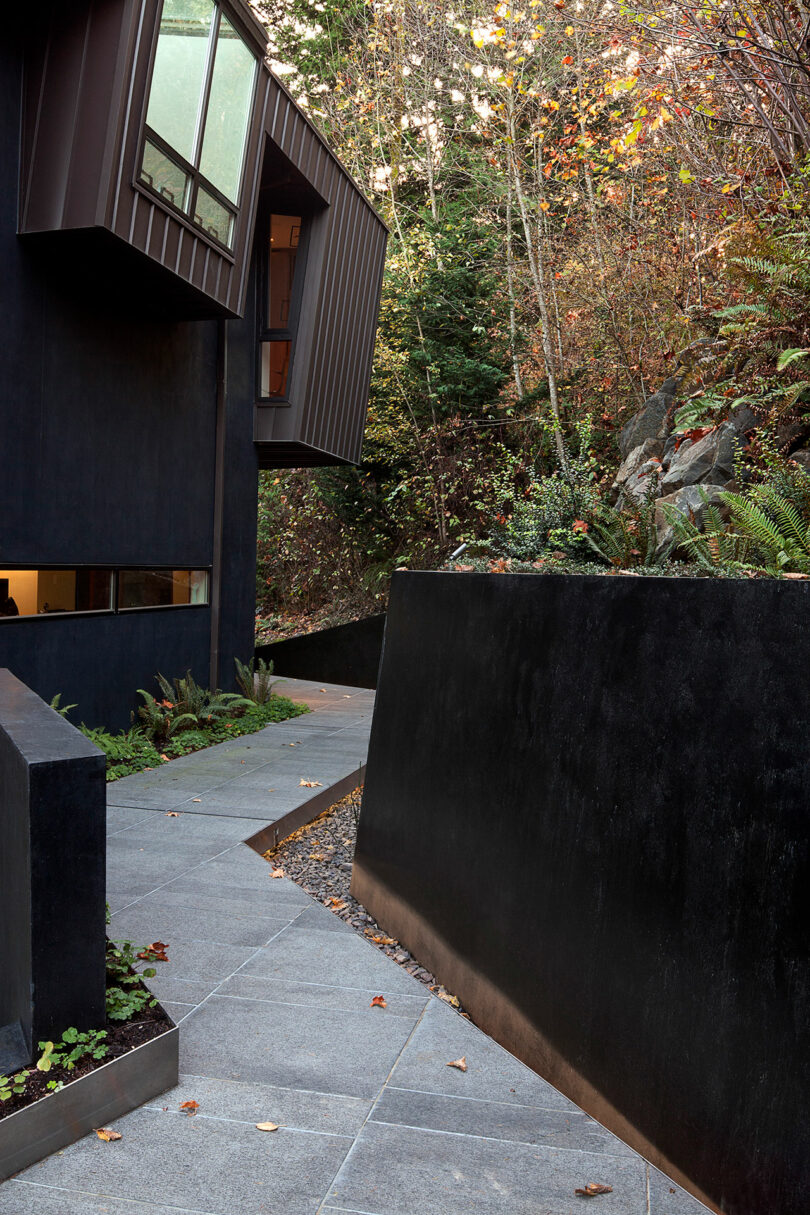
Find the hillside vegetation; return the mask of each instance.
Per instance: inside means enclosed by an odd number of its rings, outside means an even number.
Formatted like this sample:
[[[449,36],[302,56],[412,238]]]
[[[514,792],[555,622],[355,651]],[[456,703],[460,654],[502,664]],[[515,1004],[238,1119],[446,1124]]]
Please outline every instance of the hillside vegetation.
[[[803,448],[810,434],[810,10],[805,3],[643,0],[636,4],[530,0],[516,6],[470,3],[461,10],[426,0],[265,0],[255,6],[267,23],[285,78],[381,213],[391,232],[363,464],[359,468],[263,473],[260,496],[259,615],[343,619],[380,608],[393,569],[440,567],[462,541],[473,566],[591,568],[795,575],[810,572],[810,483]],[[717,430],[730,416],[735,426],[734,465],[721,483],[737,498],[692,496],[664,542],[658,465]],[[662,385],[671,404],[659,439],[668,446],[641,475],[643,493],[612,486],[627,443],[627,423]]]

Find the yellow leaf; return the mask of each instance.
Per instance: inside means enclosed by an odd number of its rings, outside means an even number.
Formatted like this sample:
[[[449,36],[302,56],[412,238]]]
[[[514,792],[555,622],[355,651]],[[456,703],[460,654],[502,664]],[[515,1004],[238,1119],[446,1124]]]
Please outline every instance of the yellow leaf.
[[[566,35],[570,37],[574,34],[574,26],[568,25],[565,30]]]
[[[94,1130],[96,1134],[102,1141],[109,1142],[119,1140],[123,1137],[119,1132],[105,1128],[98,1128]]]
[[[266,1132],[272,1132],[279,1129],[279,1125],[271,1122],[264,1122],[256,1124],[256,1129]]]
[[[546,200],[539,202],[539,207],[544,213],[550,211],[550,205]]]

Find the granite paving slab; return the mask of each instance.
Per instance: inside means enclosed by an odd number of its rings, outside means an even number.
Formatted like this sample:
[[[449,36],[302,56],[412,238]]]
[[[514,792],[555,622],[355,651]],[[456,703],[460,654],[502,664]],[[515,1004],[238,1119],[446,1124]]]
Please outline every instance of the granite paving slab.
[[[180,1026],[181,1084],[115,1123],[122,1140],[105,1144],[92,1134],[0,1185],[0,1215],[573,1215],[581,1207],[574,1188],[597,1180],[614,1187],[597,1201],[602,1215],[700,1215],[702,1206],[285,877],[273,880],[268,862],[241,841],[304,804],[301,776],[320,781],[319,794],[353,775],[366,742],[374,699],[373,692],[283,679],[276,689],[311,706],[312,713],[109,786],[108,874],[113,936],[168,943],[168,963],[159,963],[150,986]],[[189,1099],[199,1103],[193,1118],[178,1109]],[[446,1065],[465,1054],[467,1073]],[[255,1124],[270,1121],[280,1130],[263,1134]],[[384,996],[385,1008],[370,1006],[376,995]]]

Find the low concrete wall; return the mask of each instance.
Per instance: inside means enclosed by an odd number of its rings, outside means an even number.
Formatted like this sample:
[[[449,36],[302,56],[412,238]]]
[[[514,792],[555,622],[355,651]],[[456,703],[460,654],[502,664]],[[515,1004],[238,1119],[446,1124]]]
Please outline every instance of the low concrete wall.
[[[104,754],[6,669],[0,669],[0,1072],[22,1065],[39,1041],[72,1026],[84,1029],[103,1026],[105,1017],[105,829],[106,795]]]
[[[704,1200],[732,1215],[798,1215],[810,1202],[808,898],[810,815],[810,583],[591,577],[406,573],[394,575],[352,885],[354,895],[464,1002],[477,1023]]]
[[[273,662],[275,675],[313,680],[371,689],[376,688],[385,624],[385,613],[343,625],[256,647],[256,656]]]

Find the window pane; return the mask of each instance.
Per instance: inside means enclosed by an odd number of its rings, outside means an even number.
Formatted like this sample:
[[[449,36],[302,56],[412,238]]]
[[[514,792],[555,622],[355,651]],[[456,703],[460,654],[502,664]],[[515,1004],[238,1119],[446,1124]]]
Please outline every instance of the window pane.
[[[301,229],[301,217],[278,215],[272,215],[271,223],[266,329],[288,329],[296,258]]]
[[[113,607],[113,573],[109,570],[81,569],[61,569],[57,570],[0,570],[0,617],[25,616],[80,611],[111,611]]]
[[[212,83],[205,125],[200,170],[205,177],[233,202],[237,203],[257,62],[253,55],[229,21],[223,16],[221,20],[215,55]]]
[[[266,341],[261,343],[261,398],[282,398],[286,396],[290,361],[291,343],[288,339],[280,341]]]
[[[122,570],[119,574],[119,610],[199,604],[206,604],[208,600],[208,571],[190,570]]]
[[[139,178],[180,209],[187,213],[190,193],[188,175],[156,146],[147,141],[144,148],[143,162]]]
[[[147,124],[189,162],[193,163],[202,89],[208,56],[209,42],[215,9],[213,0],[164,0],[147,114]]]
[[[231,246],[233,226],[233,213],[201,187],[198,190],[195,206],[194,220],[210,235],[228,247]]]

